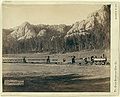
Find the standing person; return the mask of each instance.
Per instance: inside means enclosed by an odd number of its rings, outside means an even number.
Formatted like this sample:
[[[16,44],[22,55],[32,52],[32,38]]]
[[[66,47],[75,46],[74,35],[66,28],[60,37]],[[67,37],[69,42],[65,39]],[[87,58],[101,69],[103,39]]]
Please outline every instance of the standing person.
[[[87,58],[84,59],[86,65],[87,64],[88,64]]]
[[[75,62],[75,56],[73,56],[72,60],[72,64],[76,63]]]
[[[27,63],[25,58],[27,57],[23,57],[23,63]]]
[[[103,58],[105,58],[104,63],[103,61],[103,65],[105,65],[107,61],[107,56],[106,58],[105,54],[103,54]]]
[[[65,60],[67,59],[63,58],[63,62],[67,61]]]
[[[51,63],[50,62],[50,56],[48,56],[47,59],[47,64]]]
[[[95,63],[94,62],[94,56],[91,56],[91,64]]]
[[[103,58],[105,58],[105,54],[103,54]]]

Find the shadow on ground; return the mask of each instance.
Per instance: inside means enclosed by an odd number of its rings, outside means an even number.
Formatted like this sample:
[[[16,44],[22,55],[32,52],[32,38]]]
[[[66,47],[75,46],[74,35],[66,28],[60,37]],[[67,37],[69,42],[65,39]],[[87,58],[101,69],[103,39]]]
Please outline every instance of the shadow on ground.
[[[110,79],[109,77],[105,78],[93,79],[81,79],[86,76],[82,76],[74,74],[69,74],[67,75],[63,75],[49,76],[45,77],[43,76],[27,77],[4,77],[3,80],[3,91],[6,92],[110,92]],[[14,86],[4,85],[4,81],[7,80],[24,80],[24,85],[18,86]]]

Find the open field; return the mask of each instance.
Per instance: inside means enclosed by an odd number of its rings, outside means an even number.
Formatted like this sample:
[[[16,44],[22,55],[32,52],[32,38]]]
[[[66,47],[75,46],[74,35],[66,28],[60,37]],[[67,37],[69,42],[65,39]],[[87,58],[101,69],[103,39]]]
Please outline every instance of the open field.
[[[72,92],[70,91],[79,92],[109,92],[110,90],[110,65],[81,65],[81,66],[77,64],[65,64],[67,63],[61,64],[45,64],[21,63],[3,63],[3,87],[3,91],[6,92],[12,91],[19,92],[26,92],[30,91],[35,92],[50,92],[48,91],[55,92]],[[66,57],[67,61],[71,60],[71,56],[76,56],[76,58],[81,58],[95,56],[99,57],[104,53],[107,57],[107,58],[110,63],[110,52],[108,51],[98,50],[94,50],[92,51],[88,51],[74,52],[62,54],[54,54],[44,53],[24,54],[4,54],[3,57],[10,58],[21,58],[25,56],[27,58],[44,58],[46,59],[49,54],[50,58],[57,58],[60,62],[64,60],[62,59]],[[21,81],[23,82],[22,85],[7,85],[9,84],[5,82],[10,80],[11,81],[18,81],[17,84]]]
[[[72,52],[61,54],[62,53],[52,54],[48,53],[50,52],[38,53],[33,53],[17,54],[3,54],[3,63],[23,63],[23,58],[27,59],[26,60],[26,62],[31,63],[35,63],[42,64],[46,63],[46,61],[49,55],[51,64],[65,64],[63,63],[68,64],[72,62],[73,55],[74,56],[75,56],[76,65],[77,64],[79,64],[84,65],[85,63],[83,59],[86,58],[87,58],[87,62],[88,60],[90,65],[91,63],[90,64],[91,58],[91,56],[98,57],[96,58],[101,58],[103,55],[104,54],[107,60],[107,62],[105,62],[110,64],[110,51],[108,50],[85,50],[77,52]],[[63,62],[63,59],[65,59],[65,62]]]
[[[67,91],[83,92],[81,91],[88,92],[109,92],[110,90],[110,66],[108,65],[90,65],[86,66],[74,65],[70,64],[72,65],[64,64],[65,65],[50,64],[31,64],[25,63],[27,64],[21,63],[3,63],[3,91],[19,91],[23,92],[28,91],[50,91],[55,92],[60,91],[58,92]],[[5,80],[22,80],[24,81],[24,85],[16,86],[12,86],[6,85],[4,84]]]
[[[65,57],[66,58],[73,56],[73,55],[77,57],[76,58],[80,57],[79,58],[85,57],[98,56],[99,57],[103,55],[101,54],[105,54],[108,59],[110,59],[110,50],[81,50],[83,51],[75,52],[70,52],[62,54],[61,53],[53,54],[48,53],[50,52],[38,53],[30,53],[16,54],[3,54],[3,57],[8,57],[13,58],[11,57],[15,58],[13,57],[18,58],[26,56],[28,58],[39,58],[48,56],[48,55],[52,57],[61,58]]]

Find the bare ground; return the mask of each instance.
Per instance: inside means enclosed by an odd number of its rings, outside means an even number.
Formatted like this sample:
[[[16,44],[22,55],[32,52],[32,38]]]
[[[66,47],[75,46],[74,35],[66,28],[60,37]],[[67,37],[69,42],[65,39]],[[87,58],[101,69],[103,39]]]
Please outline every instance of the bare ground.
[[[14,64],[8,63],[3,63],[3,91],[6,92],[10,91],[21,92],[30,92],[28,91],[37,92],[110,92],[110,66],[108,65],[90,65],[86,66],[72,65],[65,65],[47,64],[30,64],[12,63]],[[24,85],[20,86],[12,86],[4,85],[4,81],[7,80],[24,80]]]

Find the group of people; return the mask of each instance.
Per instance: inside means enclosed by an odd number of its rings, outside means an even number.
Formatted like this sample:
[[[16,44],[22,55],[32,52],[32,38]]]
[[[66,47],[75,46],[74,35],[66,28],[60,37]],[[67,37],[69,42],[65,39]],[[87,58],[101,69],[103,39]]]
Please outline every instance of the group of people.
[[[98,57],[96,56],[91,56],[90,59],[90,63],[93,64],[94,63],[94,59]],[[105,56],[105,54],[103,54],[100,58],[106,59],[102,61],[104,64],[106,63],[107,59]],[[89,60],[86,56],[83,60],[84,60],[85,64],[88,64],[89,63],[88,59]],[[76,60],[74,55],[72,58],[72,63],[73,65],[76,61],[74,60]],[[63,60],[63,62],[64,62],[64,61]]]
[[[47,59],[47,64],[51,63],[50,62],[50,56],[48,56]],[[73,56],[72,60],[72,64],[76,63],[75,62],[75,56]],[[63,62],[67,61],[65,60],[67,59],[63,58]]]
[[[77,57],[73,56],[72,57],[71,62],[72,64],[76,63],[76,59],[75,58]],[[94,59],[98,57],[96,56],[91,56],[91,60],[90,58],[91,62],[92,65],[94,63]],[[49,64],[50,64],[50,56],[47,56],[46,63]],[[85,65],[86,64],[88,64],[88,58],[84,58]],[[26,57],[23,57],[23,63],[28,63],[26,61]],[[106,58],[104,54],[100,57],[103,58],[107,59]],[[63,58],[63,62],[66,62],[66,60],[67,59]],[[106,60],[105,61],[106,63]]]

